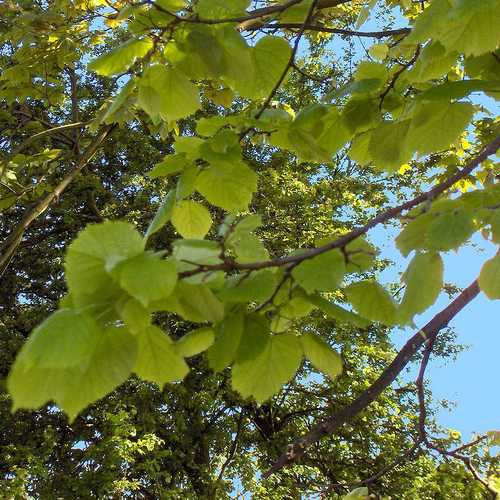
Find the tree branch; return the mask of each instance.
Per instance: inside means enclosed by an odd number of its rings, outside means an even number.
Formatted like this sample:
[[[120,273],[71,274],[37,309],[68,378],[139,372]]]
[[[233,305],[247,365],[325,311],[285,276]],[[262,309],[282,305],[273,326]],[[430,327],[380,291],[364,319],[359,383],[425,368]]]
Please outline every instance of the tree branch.
[[[404,35],[405,36],[411,32],[411,28],[403,28],[391,30],[370,32],[362,32],[345,29],[335,28],[330,28],[325,26],[310,24],[305,24],[305,31],[314,31],[350,36],[354,36],[379,39],[392,36]],[[301,28],[301,23],[275,23],[277,24],[266,25],[265,28],[280,29],[288,29]],[[248,31],[259,29],[260,28],[250,28]]]
[[[2,253],[0,256],[0,276],[2,276],[21,242],[24,234],[27,229],[38,216],[45,212],[52,202],[59,197],[66,188],[87,164],[94,155],[98,149],[115,127],[115,125],[108,125],[102,129],[83,153],[81,157],[74,167],[66,174],[53,191],[41,199],[31,209],[26,212],[21,221],[4,242],[1,247]]]
[[[485,146],[477,156],[468,161],[463,168],[430,190],[404,203],[381,212],[364,225],[355,229],[335,240],[325,245],[307,250],[299,254],[276,258],[265,261],[243,264],[230,261],[215,265],[208,265],[180,273],[179,277],[184,278],[198,274],[202,272],[222,270],[226,271],[239,270],[259,270],[267,268],[289,265],[295,265],[303,261],[317,256],[328,251],[338,248],[342,248],[378,225],[392,219],[426,201],[433,199],[447,190],[457,182],[471,173],[480,164],[500,148],[500,135]]]
[[[310,446],[325,436],[331,435],[340,427],[351,420],[370,405],[385,389],[389,387],[426,341],[433,338],[469,303],[479,294],[478,281],[474,281],[454,300],[444,309],[433,317],[423,328],[410,338],[391,363],[374,383],[348,406],[343,409],[333,416],[316,425],[304,436],[288,446],[287,451],[281,455],[278,459],[262,477],[266,478],[283,468],[292,464],[298,460]]]

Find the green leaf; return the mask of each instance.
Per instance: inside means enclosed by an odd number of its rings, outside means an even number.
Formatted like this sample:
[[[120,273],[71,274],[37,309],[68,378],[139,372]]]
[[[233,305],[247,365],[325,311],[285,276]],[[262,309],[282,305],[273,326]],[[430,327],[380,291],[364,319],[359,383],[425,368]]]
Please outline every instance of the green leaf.
[[[279,391],[283,385],[293,378],[300,365],[303,355],[299,338],[290,334],[268,336],[259,353],[247,352],[243,359],[239,358],[234,365],[232,371],[232,387],[245,398],[252,397],[259,403],[264,402]]]
[[[227,2],[227,0],[199,0],[196,6],[196,11],[201,18],[208,19],[215,19],[240,16],[246,13],[245,11],[249,4],[249,0],[232,0],[231,2]]]
[[[105,304],[114,303],[121,293],[120,289],[110,278],[108,272],[118,263],[143,253],[144,249],[144,241],[133,225],[125,222],[115,221],[100,224],[87,226],[70,245],[65,261],[66,278],[75,306],[84,307],[98,303]]]
[[[171,122],[190,115],[200,108],[200,103],[199,92],[196,86],[191,83],[181,72],[158,65],[147,67],[139,81],[138,105],[148,113],[154,122],[161,119],[167,122]]]
[[[412,154],[406,145],[406,140],[410,124],[410,120],[405,120],[400,122],[384,122],[372,131],[369,139],[368,150],[370,156],[374,163],[378,168],[392,172],[396,171],[400,166],[412,158]]]
[[[183,200],[174,206],[172,217],[172,223],[176,229],[184,238],[193,239],[204,238],[208,232],[212,224],[212,219],[209,211],[202,205],[196,202],[188,200]]]
[[[370,321],[362,317],[335,304],[330,302],[322,297],[316,295],[309,297],[309,300],[324,313],[328,316],[342,323],[352,324],[360,328],[365,328],[370,325]]]
[[[434,101],[430,102],[419,102],[416,106],[408,133],[407,146],[411,151],[417,151],[422,155],[446,149],[458,138],[472,118],[474,111],[474,105],[467,103],[454,103],[439,101]],[[446,127],[443,127],[443,123],[446,123]]]
[[[29,408],[34,409],[49,401],[53,401],[64,410],[72,421],[81,410],[110,392],[127,379],[131,372],[137,355],[137,343],[136,338],[123,328],[109,327],[96,336],[90,347],[90,351],[85,362],[69,367],[43,367],[38,364],[34,365],[29,359],[18,357],[9,375],[7,386],[13,400],[13,411],[19,408]]]
[[[389,49],[388,45],[383,43],[378,44],[372,45],[369,49],[369,54],[374,58],[378,60],[383,61],[386,57],[388,53]]]
[[[19,353],[17,359],[27,367],[37,366],[41,368],[65,368],[75,366],[81,363],[85,363],[101,333],[101,329],[93,318],[77,310],[67,309],[61,309],[52,314],[33,331]]]
[[[159,163],[150,171],[148,175],[153,178],[162,177],[177,173],[185,169],[190,163],[187,158],[185,154],[176,154],[174,155],[169,155],[163,160]]]
[[[213,293],[207,286],[202,284],[192,285],[182,281],[178,283],[174,294],[176,302],[172,304],[173,310],[187,320],[199,323],[208,321],[214,323],[221,321],[224,315],[224,308],[222,303],[217,299]]]
[[[211,166],[201,172],[196,181],[196,189],[212,204],[222,208],[230,212],[235,212],[247,209],[253,194],[257,188],[257,176],[254,171],[242,163],[234,163],[229,165],[225,164],[216,166]]]
[[[404,257],[407,257],[412,250],[425,248],[426,237],[428,226],[433,216],[425,212],[414,219],[409,221],[396,239],[396,245]]]
[[[220,255],[222,250],[220,245],[217,241],[197,240],[178,240],[173,243],[173,250],[172,255],[179,263],[183,263],[186,269],[194,268],[197,265],[215,265],[221,263]]]
[[[215,371],[221,371],[231,364],[234,360],[238,351],[243,334],[245,317],[242,309],[238,309],[227,315],[221,322],[216,325],[215,330],[216,336],[215,343],[211,346],[207,352],[207,356],[210,367]]]
[[[282,38],[270,36],[263,36],[257,43],[251,52],[252,62],[254,70],[254,77],[240,82],[237,90],[246,97],[254,99],[264,98],[268,96],[280,78],[288,64],[291,54],[291,48],[287,42]]]
[[[434,86],[418,95],[416,99],[419,101],[426,101],[458,99],[465,97],[474,92],[480,91],[489,92],[500,91],[500,81],[488,81],[471,79],[471,80],[452,81],[446,82],[440,85]]]
[[[444,46],[438,42],[434,42],[425,46],[411,70],[406,73],[409,82],[425,82],[433,79],[437,79],[448,73],[459,55],[455,52],[451,52],[447,54]],[[429,91],[426,91],[416,97],[419,99]],[[431,93],[435,87],[430,88]],[[449,83],[456,83],[454,82],[446,82]]]
[[[199,168],[195,165],[188,165],[182,172],[178,180],[176,188],[176,199],[181,200],[188,197],[194,192],[195,188],[195,183],[199,172]]]
[[[478,281],[480,289],[491,299],[500,299],[500,254],[497,253],[497,255],[485,263],[482,268],[480,274]]]
[[[346,271],[346,267],[343,255],[339,250],[335,249],[324,253],[312,258],[304,260],[292,270],[292,277],[309,293],[316,291],[332,291],[339,287]]]
[[[346,288],[345,292],[349,301],[362,316],[373,321],[378,321],[384,324],[391,325],[396,324],[396,305],[393,299],[385,289],[373,280],[365,280],[353,284]]]
[[[119,314],[125,325],[132,333],[136,334],[145,330],[151,325],[151,316],[148,310],[136,299],[131,298],[125,300],[125,302],[118,305]]]
[[[440,24],[440,28],[434,36],[450,51],[457,51],[469,55],[479,55],[496,50],[500,43],[500,31],[498,27],[500,23],[500,12],[498,0],[483,0],[479,2],[475,0],[458,0],[454,2],[454,7]]]
[[[145,241],[153,234],[160,230],[171,218],[175,204],[176,200],[175,191],[171,190],[160,205],[150,225],[149,226],[145,235]]]
[[[127,42],[92,61],[88,65],[88,69],[97,73],[103,76],[110,76],[122,73],[135,63],[137,59],[145,56],[149,50],[153,47],[153,43],[151,39],[147,38],[145,39],[134,39]]]
[[[417,253],[413,258],[403,276],[403,281],[406,285],[405,293],[399,309],[399,313],[402,323],[405,323],[412,319],[413,315],[423,312],[435,302],[442,288],[443,276],[443,263],[441,257],[436,253]]]
[[[125,84],[109,106],[102,117],[101,120],[102,123],[107,123],[120,122],[121,118],[120,113],[125,106],[136,87],[136,82],[134,77]]]
[[[243,274],[228,277],[222,289],[216,295],[225,302],[231,303],[234,302],[248,302],[253,301],[262,302],[269,298],[275,290],[276,284],[276,274],[270,271],[264,270],[265,271],[255,272],[248,276]]]
[[[177,353],[184,357],[191,357],[207,350],[214,342],[214,331],[210,328],[200,328],[190,332],[179,339],[174,345],[174,347]]]
[[[491,226],[492,240],[495,244],[496,243],[500,244],[500,209],[495,209],[489,220]]]
[[[122,262],[114,269],[113,273],[117,278],[122,288],[139,301],[144,307],[148,307],[152,302],[160,300],[167,297],[173,292],[177,279],[177,275],[175,263],[171,260],[162,260],[156,255],[149,253],[145,253],[132,259]]]
[[[305,357],[310,361],[315,368],[329,376],[333,380],[339,376],[343,370],[343,364],[341,356],[335,351],[322,339],[318,335],[311,333],[305,333],[300,338],[300,340]]]
[[[156,383],[161,389],[165,383],[183,379],[189,371],[189,369],[182,356],[177,353],[169,336],[156,326],[151,326],[138,336],[138,340],[139,348],[136,362],[133,370],[140,378]]]
[[[434,217],[429,224],[427,228],[427,246],[432,249],[441,251],[445,251],[458,248],[461,245],[466,242],[475,230],[471,212],[464,209],[457,209],[457,210],[445,212]]]

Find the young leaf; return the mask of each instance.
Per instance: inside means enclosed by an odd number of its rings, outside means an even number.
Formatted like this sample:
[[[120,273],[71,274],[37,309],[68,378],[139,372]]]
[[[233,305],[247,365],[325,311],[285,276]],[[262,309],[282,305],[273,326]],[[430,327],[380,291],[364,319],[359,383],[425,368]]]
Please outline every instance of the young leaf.
[[[243,333],[245,316],[242,309],[239,309],[229,314],[219,323],[215,327],[216,338],[214,343],[207,352],[207,356],[210,367],[215,371],[221,371],[231,364],[235,359]]]
[[[170,69],[160,65],[154,65],[148,67],[144,72],[139,82],[138,104],[147,112],[154,121],[161,119],[167,122],[171,122],[190,115],[200,108],[200,101],[198,89],[181,72]]]
[[[290,59],[291,49],[288,43],[282,38],[270,36],[263,36],[256,44],[251,53],[254,72],[254,77],[240,82],[238,91],[242,93],[245,97],[256,99],[267,97],[281,76]]]
[[[417,253],[413,258],[403,276],[403,280],[406,284],[406,288],[404,296],[398,312],[402,323],[407,323],[414,315],[424,311],[433,304],[439,295],[442,287],[443,273],[443,263],[441,257],[436,253]]]
[[[379,321],[384,324],[391,325],[395,324],[396,320],[396,305],[393,299],[385,289],[373,280],[365,280],[351,285],[344,290],[348,299],[357,311],[363,316],[373,321]]]
[[[117,306],[120,315],[125,325],[132,333],[137,334],[147,329],[151,323],[151,316],[148,310],[144,307],[141,304],[138,300],[132,298],[124,300],[126,301]]]
[[[117,300],[120,294],[120,289],[110,278],[108,272],[120,261],[135,257],[144,251],[144,242],[137,230],[130,224],[118,221],[112,221],[100,224],[87,226],[70,245],[66,258],[65,267],[68,286],[74,302],[77,307],[83,307],[97,303],[108,304]]]
[[[245,398],[254,397],[258,403],[262,403],[278,392],[284,384],[288,382],[295,374],[300,365],[303,354],[299,338],[290,334],[268,336],[262,349],[257,353],[247,354],[244,359],[238,359],[232,369],[232,387]]]
[[[264,270],[265,271],[255,272],[248,276],[244,275],[238,275],[227,278],[223,287],[216,295],[225,302],[237,302],[264,301],[271,296],[276,286],[276,274],[270,271]]]
[[[137,345],[135,337],[123,328],[110,327],[101,331],[89,345],[90,351],[84,363],[66,367],[43,367],[23,357],[18,357],[11,371],[7,382],[7,386],[13,399],[13,410],[20,408],[30,408],[34,409],[47,402],[55,401],[67,414],[71,422],[83,408],[104,396],[126,380],[130,374],[137,355]]]
[[[145,235],[145,241],[153,234],[162,228],[171,218],[176,200],[175,191],[171,190],[160,205],[150,225],[149,226]]]
[[[474,106],[469,103],[452,103],[445,101],[433,101],[431,102],[421,102],[417,105],[408,131],[407,146],[411,152],[417,151],[422,155],[448,148],[460,135],[464,130],[472,118],[474,111]],[[446,123],[446,127],[443,127],[443,123]]]
[[[183,379],[190,370],[181,355],[177,353],[171,340],[162,330],[155,326],[151,326],[138,336],[138,343],[139,347],[136,361],[133,371],[142,379],[155,382],[161,389],[165,383]]]
[[[209,167],[201,172],[196,181],[196,189],[212,204],[222,208],[230,212],[236,212],[247,208],[257,187],[257,174],[243,163],[233,163]]]
[[[346,271],[346,267],[343,255],[339,250],[336,249],[323,253],[313,258],[304,260],[292,270],[292,275],[297,282],[309,293],[316,291],[332,291],[339,287]]]
[[[407,257],[412,250],[425,248],[426,237],[428,226],[433,217],[432,215],[426,213],[420,215],[414,219],[409,221],[396,239],[396,245],[404,257]]]
[[[485,263],[482,268],[480,274],[478,281],[480,289],[491,299],[500,299],[500,254],[497,253],[497,255]]]
[[[437,215],[429,224],[427,230],[427,243],[429,248],[441,251],[445,251],[458,248],[462,244],[471,236],[475,229],[471,213],[464,209],[458,209],[454,211],[450,211]]]
[[[314,295],[308,298],[312,303],[328,316],[342,323],[352,324],[360,328],[365,328],[370,325],[370,321],[351,311],[349,311],[317,295]]]
[[[167,297],[171,294],[177,281],[177,275],[175,263],[171,260],[163,260],[153,254],[146,253],[121,263],[114,269],[113,273],[117,278],[122,288],[139,301],[144,307],[148,307],[151,302],[157,301]]]
[[[151,170],[148,175],[153,178],[161,177],[170,175],[181,171],[189,165],[189,162],[185,154],[177,154],[173,155],[169,155],[166,157]]]
[[[310,361],[315,368],[329,376],[333,380],[339,376],[343,370],[343,364],[341,356],[335,351],[322,339],[318,335],[308,332],[299,337],[305,357]]]
[[[51,315],[33,331],[17,356],[17,361],[27,367],[38,366],[42,368],[55,368],[60,369],[86,363],[102,330],[93,318],[77,310],[67,309],[60,309]]]
[[[172,216],[172,223],[178,232],[186,239],[201,239],[205,237],[209,230],[212,224],[212,219],[209,211],[202,205],[196,202],[188,200],[183,200],[174,206]]]
[[[143,57],[152,48],[153,44],[151,39],[148,38],[144,39],[134,39],[127,42],[94,60],[87,65],[89,69],[103,76],[110,76],[124,72],[139,58]]]
[[[188,333],[182,337],[174,344],[174,348],[177,353],[184,357],[191,357],[207,350],[214,342],[214,331],[210,328],[199,328]]]

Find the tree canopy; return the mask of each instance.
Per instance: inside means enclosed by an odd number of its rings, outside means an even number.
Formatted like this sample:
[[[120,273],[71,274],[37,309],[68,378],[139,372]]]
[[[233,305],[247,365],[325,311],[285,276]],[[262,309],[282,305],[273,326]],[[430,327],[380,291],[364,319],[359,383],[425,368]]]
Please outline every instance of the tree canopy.
[[[488,430],[463,443],[459,432],[442,428],[434,417],[438,408],[424,380],[429,357],[454,358],[462,349],[448,325],[479,293],[500,300],[500,253],[483,263],[479,277],[463,290],[443,280],[446,255],[478,237],[500,245],[500,171],[495,156],[500,146],[500,122],[489,106],[500,94],[500,0],[36,0],[7,0],[0,4],[0,370],[0,480],[7,498],[281,498],[409,499],[496,498],[500,491],[499,457],[489,448],[500,443],[500,431]],[[370,231],[376,228],[394,238],[402,259],[389,261]],[[450,302],[422,327],[417,316],[429,309],[443,292]],[[390,333],[403,328],[408,340],[398,351]],[[405,266],[405,271],[388,283],[380,272]]]

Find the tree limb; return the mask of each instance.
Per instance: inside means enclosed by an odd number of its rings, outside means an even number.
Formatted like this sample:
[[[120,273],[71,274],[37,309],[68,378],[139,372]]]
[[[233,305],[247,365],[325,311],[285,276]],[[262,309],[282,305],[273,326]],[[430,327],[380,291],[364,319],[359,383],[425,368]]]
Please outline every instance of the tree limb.
[[[298,460],[310,446],[326,436],[331,435],[343,425],[351,420],[370,405],[393,382],[425,342],[433,338],[469,303],[478,295],[480,291],[476,280],[445,308],[437,314],[420,330],[414,336],[410,338],[391,363],[373,384],[349,405],[331,417],[316,425],[304,436],[288,446],[287,451],[281,455],[278,459],[263,476],[264,479],[283,468],[292,464]]]
[[[276,258],[265,261],[244,264],[240,264],[233,261],[229,261],[216,265],[205,265],[179,274],[180,279],[198,274],[202,272],[222,270],[226,271],[239,270],[256,270],[287,265],[295,265],[303,261],[317,256],[333,249],[342,248],[378,225],[386,222],[426,201],[433,199],[447,190],[460,180],[468,175],[486,159],[500,148],[500,136],[497,136],[494,140],[487,144],[479,154],[467,162],[463,168],[433,188],[404,203],[381,212],[364,225],[353,230],[328,244],[307,250],[299,254]]]
[[[305,24],[305,30],[329,33],[350,36],[354,36],[379,39],[392,36],[405,35],[409,34],[412,30],[409,28],[404,28],[391,30],[370,32],[362,32],[345,29],[335,28],[330,28],[325,26],[310,24]],[[280,29],[299,29],[303,25],[299,23],[275,23],[277,24],[266,25],[265,28]],[[246,30],[248,31],[259,29],[260,28],[250,28]]]
[[[38,216],[45,212],[52,202],[59,197],[66,188],[74,179],[91,159],[116,125],[108,125],[101,130],[83,153],[76,165],[66,174],[53,191],[37,202],[31,209],[26,212],[21,221],[17,226],[10,234],[1,247],[2,253],[0,256],[0,276],[2,276],[21,242],[24,234],[27,229]]]

